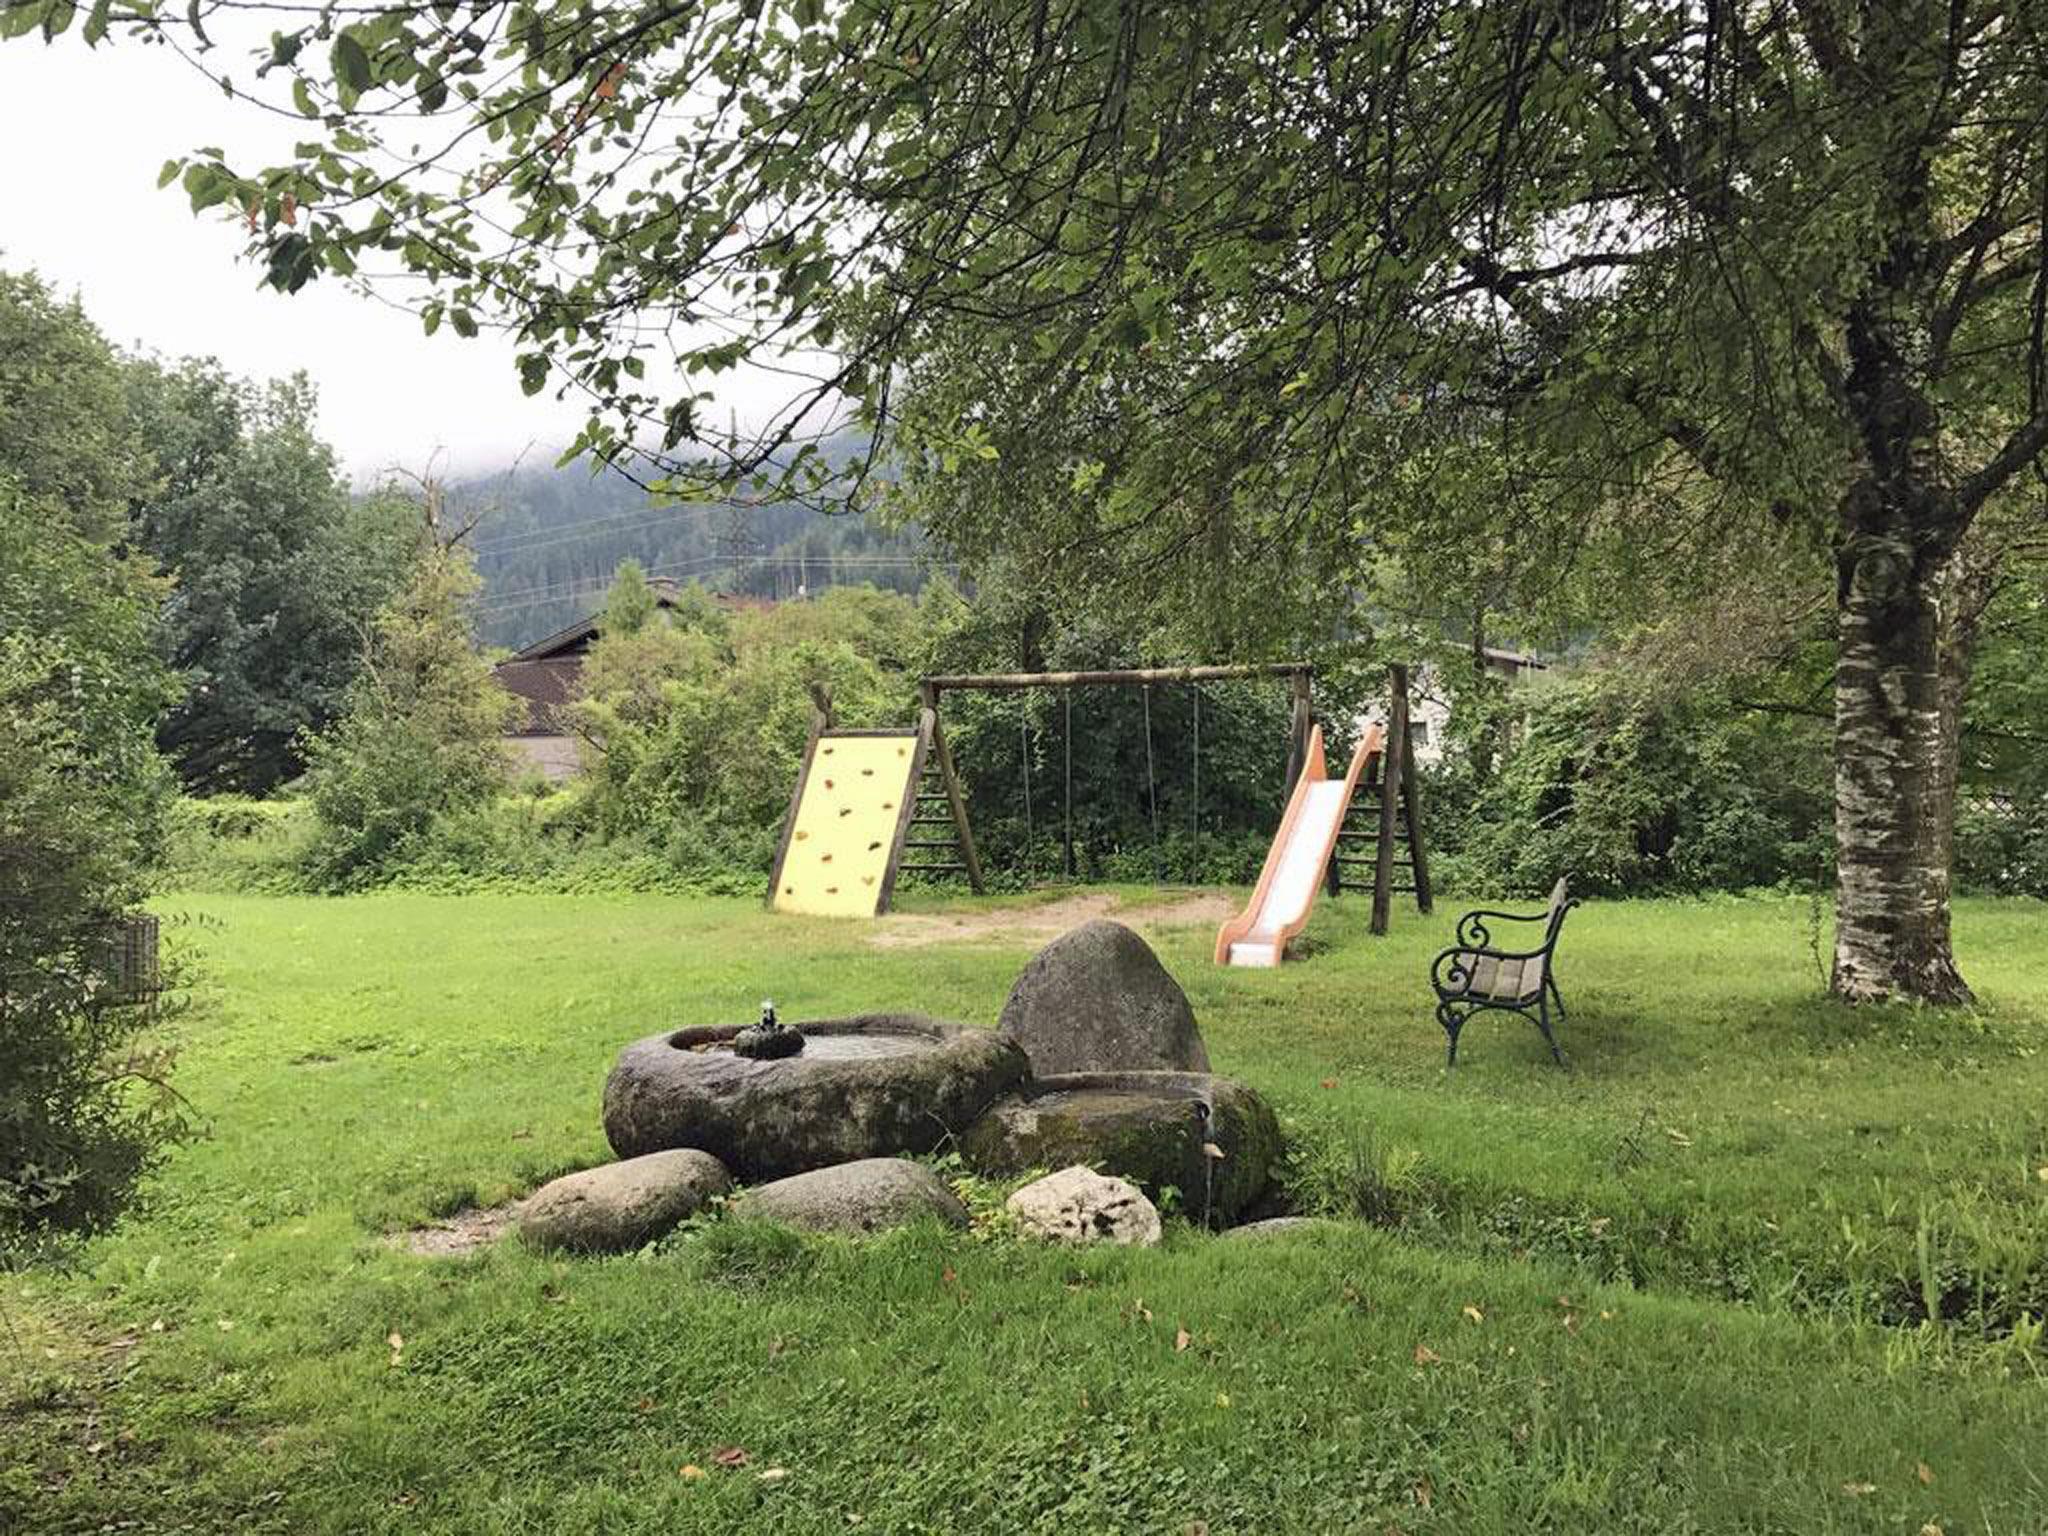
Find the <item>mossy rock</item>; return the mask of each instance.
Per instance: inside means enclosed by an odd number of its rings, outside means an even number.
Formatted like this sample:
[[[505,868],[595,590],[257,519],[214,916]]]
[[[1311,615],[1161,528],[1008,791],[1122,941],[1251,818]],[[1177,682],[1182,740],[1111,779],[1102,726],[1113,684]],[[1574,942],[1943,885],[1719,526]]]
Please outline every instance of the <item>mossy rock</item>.
[[[1277,1118],[1263,1099],[1241,1082],[1205,1073],[1158,1072],[1062,1074],[1041,1079],[994,1104],[961,1138],[962,1157],[980,1172],[1000,1176],[1038,1167],[1060,1168],[1079,1163],[1132,1180],[1156,1200],[1168,1186],[1178,1191],[1182,1206],[1193,1219],[1215,1227],[1229,1226],[1265,1192],[1282,1147]]]

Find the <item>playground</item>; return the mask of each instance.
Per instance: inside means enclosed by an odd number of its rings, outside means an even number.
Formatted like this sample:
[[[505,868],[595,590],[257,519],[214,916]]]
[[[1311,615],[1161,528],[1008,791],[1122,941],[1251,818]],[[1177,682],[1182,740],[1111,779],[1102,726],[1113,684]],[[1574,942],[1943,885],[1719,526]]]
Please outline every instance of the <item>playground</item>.
[[[910,894],[883,925],[775,914],[748,900],[514,896],[170,897],[165,920],[203,949],[217,1002],[193,1025],[182,1086],[224,1132],[177,1152],[159,1205],[111,1238],[89,1273],[8,1280],[3,1307],[25,1368],[9,1377],[0,1508],[66,1531],[147,1516],[157,1527],[282,1532],[940,1531],[975,1524],[1023,1531],[1666,1530],[1679,1512],[1701,1528],[1888,1532],[2022,1528],[2039,1502],[2026,1459],[2048,1430],[2025,1318],[2043,1315],[2048,1001],[2034,965],[2045,920],[2037,903],[1961,901],[1957,938],[1986,1001],[1978,1014],[1901,1020],[1883,1040],[1818,994],[1801,898],[1593,903],[1578,916],[1569,972],[1575,1071],[1555,1072],[1535,1031],[1512,1019],[1473,1025],[1459,1069],[1446,1075],[1425,979],[1450,918],[1403,913],[1379,940],[1361,900],[1319,903],[1296,962],[1256,971],[1214,965],[1218,891],[1191,922],[1145,887],[1011,899]],[[1039,1247],[995,1236],[1001,1191],[938,1165],[965,1193],[977,1226],[822,1240],[721,1221],[691,1223],[642,1258],[588,1259],[492,1241],[457,1257],[415,1257],[406,1238],[610,1157],[597,1110],[619,1046],[654,1029],[750,1015],[768,995],[792,1018],[908,1007],[986,1025],[1043,937],[1033,915],[1079,899],[1137,927],[1189,994],[1216,1069],[1266,1095],[1292,1138],[1283,1181],[1299,1212],[1334,1219],[1263,1240],[1209,1234],[1175,1216],[1159,1249]],[[961,941],[878,947],[880,931],[963,918]]]

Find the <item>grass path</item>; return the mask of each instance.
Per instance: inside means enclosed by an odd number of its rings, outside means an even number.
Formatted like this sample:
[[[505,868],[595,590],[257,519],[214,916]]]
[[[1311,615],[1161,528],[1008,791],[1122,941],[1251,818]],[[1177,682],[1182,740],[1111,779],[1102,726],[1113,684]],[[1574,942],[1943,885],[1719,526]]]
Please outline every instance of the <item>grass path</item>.
[[[1423,977],[1448,924],[1404,914],[1390,940],[1367,939],[1357,905],[1318,916],[1307,961],[1274,974],[1214,970],[1203,927],[1156,936],[1194,1001],[1218,1067],[1267,1091],[1301,1132],[1298,1196],[1375,1217],[1258,1245],[1178,1230],[1159,1253],[1054,1253],[918,1230],[857,1247],[712,1226],[634,1260],[553,1262],[505,1245],[459,1263],[410,1257],[386,1233],[604,1158],[598,1095],[616,1047],[656,1028],[747,1016],[767,994],[791,1017],[904,1005],[987,1023],[1034,942],[983,929],[967,940],[878,949],[863,926],[773,918],[739,901],[390,895],[344,900],[190,896],[165,903],[208,978],[180,1071],[214,1133],[176,1155],[152,1212],[97,1248],[79,1273],[0,1282],[19,1349],[0,1344],[0,1531],[556,1532],[1138,1531],[2039,1531],[2048,1527],[2048,1355],[2025,1328],[2048,1307],[2048,907],[1966,902],[1959,948],[1985,1005],[1969,1015],[1849,1014],[1819,1000],[1800,901],[1598,904],[1573,915],[1563,953],[1574,1073],[1558,1074],[1526,1025],[1480,1020],[1447,1077]]]

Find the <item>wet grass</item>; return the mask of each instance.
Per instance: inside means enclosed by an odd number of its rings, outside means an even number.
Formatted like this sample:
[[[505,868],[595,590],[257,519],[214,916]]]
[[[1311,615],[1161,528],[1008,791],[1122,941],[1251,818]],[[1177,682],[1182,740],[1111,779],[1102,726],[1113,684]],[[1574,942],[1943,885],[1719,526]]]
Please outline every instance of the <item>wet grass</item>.
[[[1477,1021],[1448,1075],[1424,979],[1449,922],[1402,913],[1389,939],[1368,939],[1356,903],[1318,916],[1307,960],[1276,973],[1215,971],[1203,929],[1168,931],[1158,946],[1195,1001],[1216,1065],[1271,1095],[1296,1133],[1288,1184],[1299,1205],[1366,1218],[1257,1244],[1176,1229],[1160,1252],[1063,1254],[920,1230],[855,1247],[711,1225],[632,1260],[553,1262],[505,1245],[460,1262],[397,1252],[384,1234],[603,1159],[598,1093],[616,1047],[653,1030],[746,1017],[768,995],[790,1016],[908,1006],[987,1023],[1031,946],[1001,938],[876,951],[862,926],[773,918],[738,900],[383,895],[350,900],[196,896],[166,903],[207,976],[180,1073],[213,1134],[178,1154],[151,1210],[68,1274],[0,1282],[17,1341],[0,1346],[0,1529],[336,1532],[1017,1531],[2040,1530],[2048,1514],[2036,1449],[2048,1436],[2038,1319],[2048,1308],[2048,908],[1965,902],[1958,945],[1983,1004],[1968,1014],[1841,1010],[1820,998],[1803,901],[1593,904],[1572,916],[1563,951],[1568,1075],[1517,1020]]]

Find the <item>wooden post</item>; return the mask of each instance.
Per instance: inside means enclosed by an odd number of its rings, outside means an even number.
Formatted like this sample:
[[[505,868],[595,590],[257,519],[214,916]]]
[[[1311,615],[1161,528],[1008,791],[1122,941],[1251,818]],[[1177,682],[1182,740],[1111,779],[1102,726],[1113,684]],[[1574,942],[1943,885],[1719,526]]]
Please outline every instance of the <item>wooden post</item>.
[[[919,685],[923,708],[931,713],[931,738],[957,837],[972,889],[977,894],[983,893],[984,886],[977,853],[967,815],[965,801],[937,712],[938,690],[928,682]]]
[[[1388,738],[1383,755],[1373,902],[1369,931],[1382,936],[1388,931],[1391,904],[1393,861],[1399,797],[1405,791],[1403,769],[1407,753],[1407,705],[1404,668],[1393,668],[1388,713]]]
[[[1402,811],[1408,836],[1414,889],[1419,913],[1430,914],[1434,906],[1428,870],[1420,796],[1420,782],[1416,771],[1409,717],[1409,700],[1407,670],[1403,664],[1392,667],[1395,688],[1400,695],[1403,724],[1402,741]]]
[[[1072,762],[1073,754],[1072,690],[1066,689],[1063,696],[1064,712],[1063,732],[1064,776],[1063,803],[1063,864],[1065,877],[1071,881],[1077,873],[1073,835],[1072,800],[1073,784]]]
[[[1313,726],[1310,674],[1304,670],[1291,674],[1291,688],[1293,703],[1291,715],[1289,752],[1281,801],[1283,808],[1292,796],[1297,781],[1306,765],[1309,739]]]

